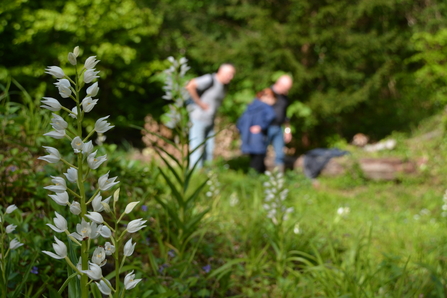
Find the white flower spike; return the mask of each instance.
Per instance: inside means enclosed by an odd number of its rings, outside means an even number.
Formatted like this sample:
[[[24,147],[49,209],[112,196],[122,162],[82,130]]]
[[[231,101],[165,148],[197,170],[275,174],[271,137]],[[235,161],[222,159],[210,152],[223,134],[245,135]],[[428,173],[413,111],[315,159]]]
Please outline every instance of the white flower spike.
[[[65,218],[56,212],[55,211],[56,216],[57,217],[53,219],[55,226],[51,224],[47,224],[51,229],[58,233],[60,233],[64,232],[68,229],[67,224],[67,222]]]
[[[17,239],[12,239],[14,240],[10,241],[9,245],[9,249],[12,250],[17,249],[19,247],[24,245],[24,244],[19,242]]]
[[[67,248],[65,244],[56,237],[54,236],[56,243],[53,243],[53,248],[56,253],[56,254],[52,252],[46,251],[41,251],[44,253],[55,259],[65,259],[63,258],[67,257]]]
[[[38,157],[38,159],[46,161],[50,163],[56,163],[60,161],[61,157],[61,156],[58,150],[55,148],[47,146],[43,146],[49,155]]]
[[[14,231],[15,230],[17,226],[12,224],[10,226],[9,224],[6,228],[6,233],[8,234]]]
[[[102,267],[106,262],[106,256],[104,248],[99,246],[94,251],[92,257],[92,262]]]
[[[129,290],[135,287],[142,279],[134,279],[135,277],[135,273],[134,275],[132,270],[130,273],[126,275],[124,281],[125,289],[128,290]]]
[[[100,224],[104,222],[103,218],[101,214],[97,212],[93,212],[89,211],[89,214],[84,215],[95,223]]]
[[[92,202],[92,206],[95,212],[100,212],[104,211],[104,205],[101,203],[106,203],[108,204],[111,198],[112,197],[109,197],[104,200],[102,200],[102,196],[98,194],[93,200]]]
[[[44,136],[48,136],[53,138],[56,139],[60,139],[64,138],[66,134],[65,131],[66,130],[60,130],[62,131],[54,130],[56,131],[52,131],[44,134]]]
[[[54,113],[52,113],[53,117],[52,120],[51,125],[56,131],[60,131],[64,130],[68,127],[68,123],[60,116]]]
[[[53,178],[52,181],[55,184],[53,185],[52,185],[44,187],[44,189],[45,189],[58,193],[66,191],[67,187],[66,186],[66,180],[60,177],[50,176]]]
[[[133,243],[132,245],[132,239],[129,239],[126,243],[124,247],[124,256],[128,257],[132,255],[134,251],[136,244],[137,243]]]
[[[115,246],[113,246],[110,242],[106,242],[104,246],[105,251],[106,255],[112,255],[115,251]]]
[[[52,75],[57,78],[60,79],[61,79],[65,76],[64,72],[60,67],[54,66],[49,66],[48,68],[47,66],[45,73]]]
[[[145,227],[147,226],[143,224],[147,222],[147,220],[142,220],[141,218],[139,219],[133,220],[130,222],[129,223],[127,227],[127,231],[130,233],[134,233],[140,230]]]
[[[71,145],[75,153],[79,153],[83,150],[84,146],[84,144],[82,140],[79,136],[77,136],[72,140]]]
[[[91,97],[93,97],[97,95],[99,91],[98,82],[96,82],[91,85],[91,86],[87,88],[87,95]]]
[[[87,160],[88,164],[91,169],[97,169],[101,164],[107,160],[107,155],[96,157],[97,150],[88,156]]]
[[[96,60],[96,56],[91,56],[87,58],[84,65],[85,69],[87,69],[87,70],[95,68],[97,63],[101,61],[100,60]]]
[[[110,283],[107,281],[106,283],[104,280],[100,280],[100,282],[95,282],[99,289],[101,293],[107,296],[111,295],[112,292]]]
[[[95,131],[98,133],[104,133],[114,127],[115,126],[111,126],[111,124],[104,120],[110,117],[108,115],[97,120],[95,124]]]
[[[102,278],[102,271],[100,267],[96,264],[89,262],[89,270],[82,270],[82,272],[88,275],[90,279],[94,280],[98,280]]]
[[[57,111],[59,111],[62,107],[58,100],[55,99],[50,97],[43,97],[44,100],[40,101],[44,104],[39,107],[44,108],[54,112]]]
[[[97,104],[98,100],[99,99],[91,99],[93,98],[89,96],[84,98],[81,103],[84,111],[86,113],[90,112],[94,107]]]
[[[91,140],[86,143],[84,143],[84,145],[82,149],[83,153],[86,155],[87,155],[91,154],[94,148],[92,141]]]
[[[67,171],[67,173],[64,173],[64,174],[70,182],[75,183],[77,182],[78,177],[78,173],[76,169],[72,167],[70,167]]]

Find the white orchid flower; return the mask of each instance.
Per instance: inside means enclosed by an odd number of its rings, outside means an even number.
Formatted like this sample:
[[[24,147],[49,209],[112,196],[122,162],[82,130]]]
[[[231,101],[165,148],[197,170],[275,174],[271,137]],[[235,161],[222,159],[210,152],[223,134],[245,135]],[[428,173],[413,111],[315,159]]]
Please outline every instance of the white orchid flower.
[[[135,287],[142,279],[135,279],[135,273],[134,275],[132,270],[130,273],[126,275],[124,281],[125,289],[128,290],[129,290]]]
[[[87,69],[87,70],[95,68],[97,63],[101,61],[100,60],[96,60],[96,56],[91,56],[87,58],[84,65],[85,69]]]
[[[60,233],[64,232],[68,229],[67,224],[67,220],[62,216],[56,212],[55,211],[56,216],[57,217],[53,219],[55,226],[51,224],[47,224],[51,229],[58,233]]]
[[[10,214],[11,213],[17,209],[18,209],[14,203],[13,205],[11,205],[7,207],[5,212],[6,214]]]
[[[130,222],[129,223],[127,227],[127,231],[130,233],[134,233],[140,230],[145,227],[147,226],[143,224],[147,222],[147,220],[142,220],[141,218],[139,219],[133,220]]]
[[[132,239],[129,239],[126,243],[124,247],[124,256],[128,257],[132,255],[134,251],[136,244],[137,243],[133,243],[132,245]]]
[[[88,96],[89,96],[93,97],[97,95],[99,91],[98,82],[93,83],[90,87],[88,87],[86,91]]]
[[[119,181],[115,182],[115,181],[117,177],[110,178],[110,179],[108,178],[109,174],[109,172],[100,177],[98,180],[99,189],[105,191],[110,189],[115,185],[119,183]]]
[[[102,237],[106,238],[110,238],[112,236],[112,232],[111,231],[107,226],[103,225],[101,228],[100,230],[99,228],[99,233]]]
[[[79,55],[79,51],[80,53],[79,46],[76,46],[73,51],[73,53],[77,58]]]
[[[54,195],[49,195],[58,205],[65,206],[67,205],[69,201],[69,197],[67,192],[65,191],[63,192],[57,193]]]
[[[102,278],[102,272],[101,267],[96,264],[89,262],[89,270],[82,270],[82,272],[88,275],[90,279],[94,280],[98,280]]]
[[[86,113],[90,112],[94,107],[97,104],[98,100],[99,99],[92,99],[92,97],[88,96],[83,99],[81,103],[84,111]]]
[[[77,106],[73,107],[70,114],[68,115],[71,117],[75,119],[77,118],[78,111],[77,110]]]
[[[82,140],[79,136],[77,136],[72,140],[71,145],[75,153],[79,153],[83,150],[84,144]]]
[[[54,83],[55,85],[58,89],[60,95],[64,98],[68,98],[70,97],[72,93],[71,86],[69,80],[65,79],[59,79],[58,82]]]
[[[127,205],[124,212],[125,214],[129,214],[139,202],[139,201],[135,202],[132,202]]]
[[[98,119],[95,124],[95,131],[99,133],[104,133],[114,127],[115,126],[111,126],[105,119],[109,118],[109,115]]]
[[[70,64],[75,65],[77,65],[77,61],[76,56],[74,53],[70,52],[68,54],[68,62],[69,60]]]
[[[104,222],[102,215],[100,213],[96,212],[89,211],[89,214],[86,214],[85,216],[94,222],[98,224],[100,224]]]
[[[53,178],[52,181],[55,184],[53,185],[52,185],[44,187],[44,189],[45,189],[58,193],[66,191],[67,187],[66,186],[66,180],[60,177],[50,176]]]
[[[58,100],[55,99],[50,97],[43,97],[44,100],[41,101],[43,105],[39,106],[42,108],[49,109],[47,110],[54,111],[59,111],[62,107]]]
[[[97,157],[96,156],[97,151],[95,151],[88,156],[87,160],[88,164],[91,169],[97,169],[101,164],[107,160],[107,155],[105,155]]]
[[[15,238],[16,239],[11,240],[9,244],[9,249],[12,250],[13,250],[19,247],[24,245],[25,244],[21,243]]]
[[[64,174],[70,182],[75,183],[76,183],[78,178],[78,173],[76,168],[70,167],[67,171],[67,173],[64,173]]]
[[[93,200],[92,202],[92,206],[95,212],[100,212],[104,211],[104,205],[101,203],[107,203],[107,205],[110,201],[111,197],[109,197],[104,200],[102,200],[102,196],[98,194]]]
[[[75,201],[73,201],[70,206],[70,209],[69,209],[71,213],[75,215],[79,215],[81,212],[81,207],[79,202]]]
[[[48,136],[51,137],[55,139],[60,139],[64,138],[66,134],[65,131],[65,130],[55,130],[44,134],[44,136]]]
[[[38,157],[38,159],[46,161],[50,163],[56,163],[60,161],[61,157],[61,156],[58,150],[55,148],[47,146],[43,146],[49,155]]]
[[[53,117],[52,120],[51,125],[56,131],[60,131],[64,130],[68,127],[68,123],[60,116],[54,113],[52,113]]]
[[[84,144],[83,149],[82,147],[82,152],[86,155],[87,155],[91,154],[94,148],[92,141],[91,140],[85,143]]]
[[[65,76],[64,72],[61,67],[55,66],[50,66],[45,69],[46,70],[45,73],[52,75],[57,78],[60,79],[61,79]]]
[[[52,252],[46,251],[41,251],[44,253],[55,259],[65,259],[63,258],[67,257],[67,248],[65,244],[56,237],[54,236],[56,243],[53,243],[53,248],[56,253],[56,254]]]
[[[77,224],[76,227],[76,231],[78,232],[71,233],[70,236],[71,236],[78,240],[82,241],[85,239],[96,239],[99,235],[98,226],[95,222],[90,223],[82,219],[81,224]]]
[[[101,293],[107,296],[110,296],[112,292],[111,286],[109,282],[107,281],[106,283],[104,280],[100,280],[98,284],[98,282],[95,282],[97,286]]]
[[[102,267],[106,262],[106,256],[105,251],[103,247],[99,246],[94,251],[92,257],[92,262]]]
[[[16,229],[17,225],[15,225],[11,224],[7,226],[6,229],[6,233],[8,234],[12,232]]]
[[[85,83],[89,83],[93,81],[95,78],[99,78],[100,77],[96,75],[100,72],[93,69],[89,69],[84,72],[84,81]]]
[[[115,246],[110,243],[111,242],[106,242],[104,246],[105,251],[106,255],[112,255],[115,251]]]

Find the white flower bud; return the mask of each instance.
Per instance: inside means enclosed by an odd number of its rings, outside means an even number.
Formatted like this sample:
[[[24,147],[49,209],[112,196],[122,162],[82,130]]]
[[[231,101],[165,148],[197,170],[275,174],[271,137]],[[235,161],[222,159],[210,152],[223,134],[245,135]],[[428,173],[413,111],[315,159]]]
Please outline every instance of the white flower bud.
[[[75,201],[74,200],[70,206],[70,212],[75,215],[79,215],[81,212],[81,207],[79,202]]]

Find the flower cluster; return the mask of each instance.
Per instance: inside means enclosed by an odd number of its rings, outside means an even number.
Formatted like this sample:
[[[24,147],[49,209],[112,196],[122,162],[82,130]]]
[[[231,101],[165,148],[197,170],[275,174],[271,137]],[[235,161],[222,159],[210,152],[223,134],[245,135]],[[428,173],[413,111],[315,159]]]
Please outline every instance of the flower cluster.
[[[9,252],[9,251],[17,249],[19,247],[24,245],[25,244],[21,243],[15,238],[9,241],[9,235],[10,235],[14,232],[17,227],[16,225],[12,224],[10,224],[5,227],[4,226],[5,221],[6,223],[5,216],[9,214],[10,214],[16,210],[18,208],[14,205],[9,205],[4,212],[5,213],[0,212],[0,231],[1,233],[0,238],[1,252],[0,259],[0,263],[2,263],[2,260],[6,258]],[[2,244],[6,241],[5,240],[10,243],[9,244],[5,254],[4,249],[4,248]]]
[[[441,212],[442,217],[447,217],[447,190],[446,190],[443,196],[443,204],[441,208],[442,210],[442,214]]]
[[[218,180],[217,174],[215,172],[211,171],[210,171],[207,173],[208,179],[207,183],[208,187],[208,191],[206,193],[206,195],[208,198],[212,198],[217,197],[220,193],[220,183]]]
[[[267,212],[267,217],[271,219],[274,224],[276,225],[288,219],[288,214],[293,212],[294,208],[292,207],[287,208],[284,204],[288,194],[288,189],[284,187],[284,180],[282,172],[276,171],[272,172],[266,171],[266,175],[269,177],[269,181],[264,183],[265,190],[264,191],[265,195],[263,207]]]
[[[183,82],[183,79],[186,73],[190,68],[187,64],[187,59],[183,57],[177,60],[172,57],[168,57],[168,61],[172,64],[165,72],[166,76],[164,89],[166,94],[162,97],[167,100],[172,101],[172,104],[168,105],[168,111],[164,116],[168,119],[164,122],[166,126],[172,129],[181,121],[181,110],[183,110],[185,103],[189,96],[188,92],[185,89],[181,82]]]
[[[95,68],[99,61],[94,55],[86,59],[81,71],[76,68],[76,76],[74,80],[66,75],[60,67],[50,65],[45,72],[57,78],[56,86],[62,98],[71,98],[76,105],[72,108],[63,107],[57,99],[49,97],[43,98],[41,107],[54,112],[65,112],[65,116],[53,113],[51,125],[54,130],[44,135],[58,139],[67,139],[70,143],[75,156],[74,161],[66,160],[56,148],[44,146],[45,151],[49,154],[38,158],[49,163],[64,163],[67,167],[66,171],[59,176],[52,176],[52,185],[44,187],[53,193],[48,196],[59,205],[68,207],[66,211],[79,219],[74,230],[70,231],[66,217],[56,212],[52,224],[46,224],[56,233],[65,234],[68,239],[81,247],[81,253],[76,266],[67,254],[67,244],[54,235],[53,251],[42,251],[53,259],[63,259],[81,277],[81,289],[83,296],[87,297],[89,289],[89,279],[95,282],[101,292],[106,295],[124,295],[124,289],[129,290],[136,286],[142,279],[136,279],[132,271],[125,276],[123,291],[119,291],[120,283],[116,279],[114,288],[108,280],[103,277],[101,267],[107,263],[107,256],[114,256],[117,277],[119,276],[125,259],[133,254],[136,245],[130,239],[122,245],[127,234],[135,233],[145,227],[146,220],[138,219],[129,222],[126,229],[120,232],[119,225],[124,215],[130,213],[139,202],[132,202],[127,205],[123,213],[118,218],[116,204],[119,199],[119,188],[114,192],[113,196],[106,197],[108,191],[118,184],[117,177],[109,177],[109,172],[97,178],[96,189],[91,189],[93,196],[87,196],[84,182],[89,178],[92,171],[96,170],[107,161],[107,155],[100,156],[90,139],[95,132],[101,135],[114,127],[107,120],[109,116],[99,118],[87,136],[83,137],[83,127],[82,123],[85,113],[90,113],[100,99],[95,98],[99,91],[98,82],[91,83],[99,77]],[[68,60],[73,67],[78,65],[79,48],[68,54]],[[87,87],[84,96],[80,97],[83,87]],[[119,258],[121,245],[123,246],[122,259]],[[105,218],[111,218],[114,224],[106,222]],[[94,248],[92,244],[104,243]]]

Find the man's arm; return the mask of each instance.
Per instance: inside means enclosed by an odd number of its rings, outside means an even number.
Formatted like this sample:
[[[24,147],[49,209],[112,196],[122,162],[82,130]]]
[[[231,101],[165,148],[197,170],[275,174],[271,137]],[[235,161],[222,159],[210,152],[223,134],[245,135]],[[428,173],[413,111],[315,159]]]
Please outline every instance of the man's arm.
[[[288,122],[285,123],[284,136],[284,141],[286,144],[290,142],[292,139],[292,135],[290,125],[290,123]]]
[[[193,79],[188,82],[188,83],[185,87],[185,88],[189,93],[193,101],[203,110],[207,110],[209,109],[209,105],[201,101],[200,97],[197,92],[197,84],[196,79]]]

